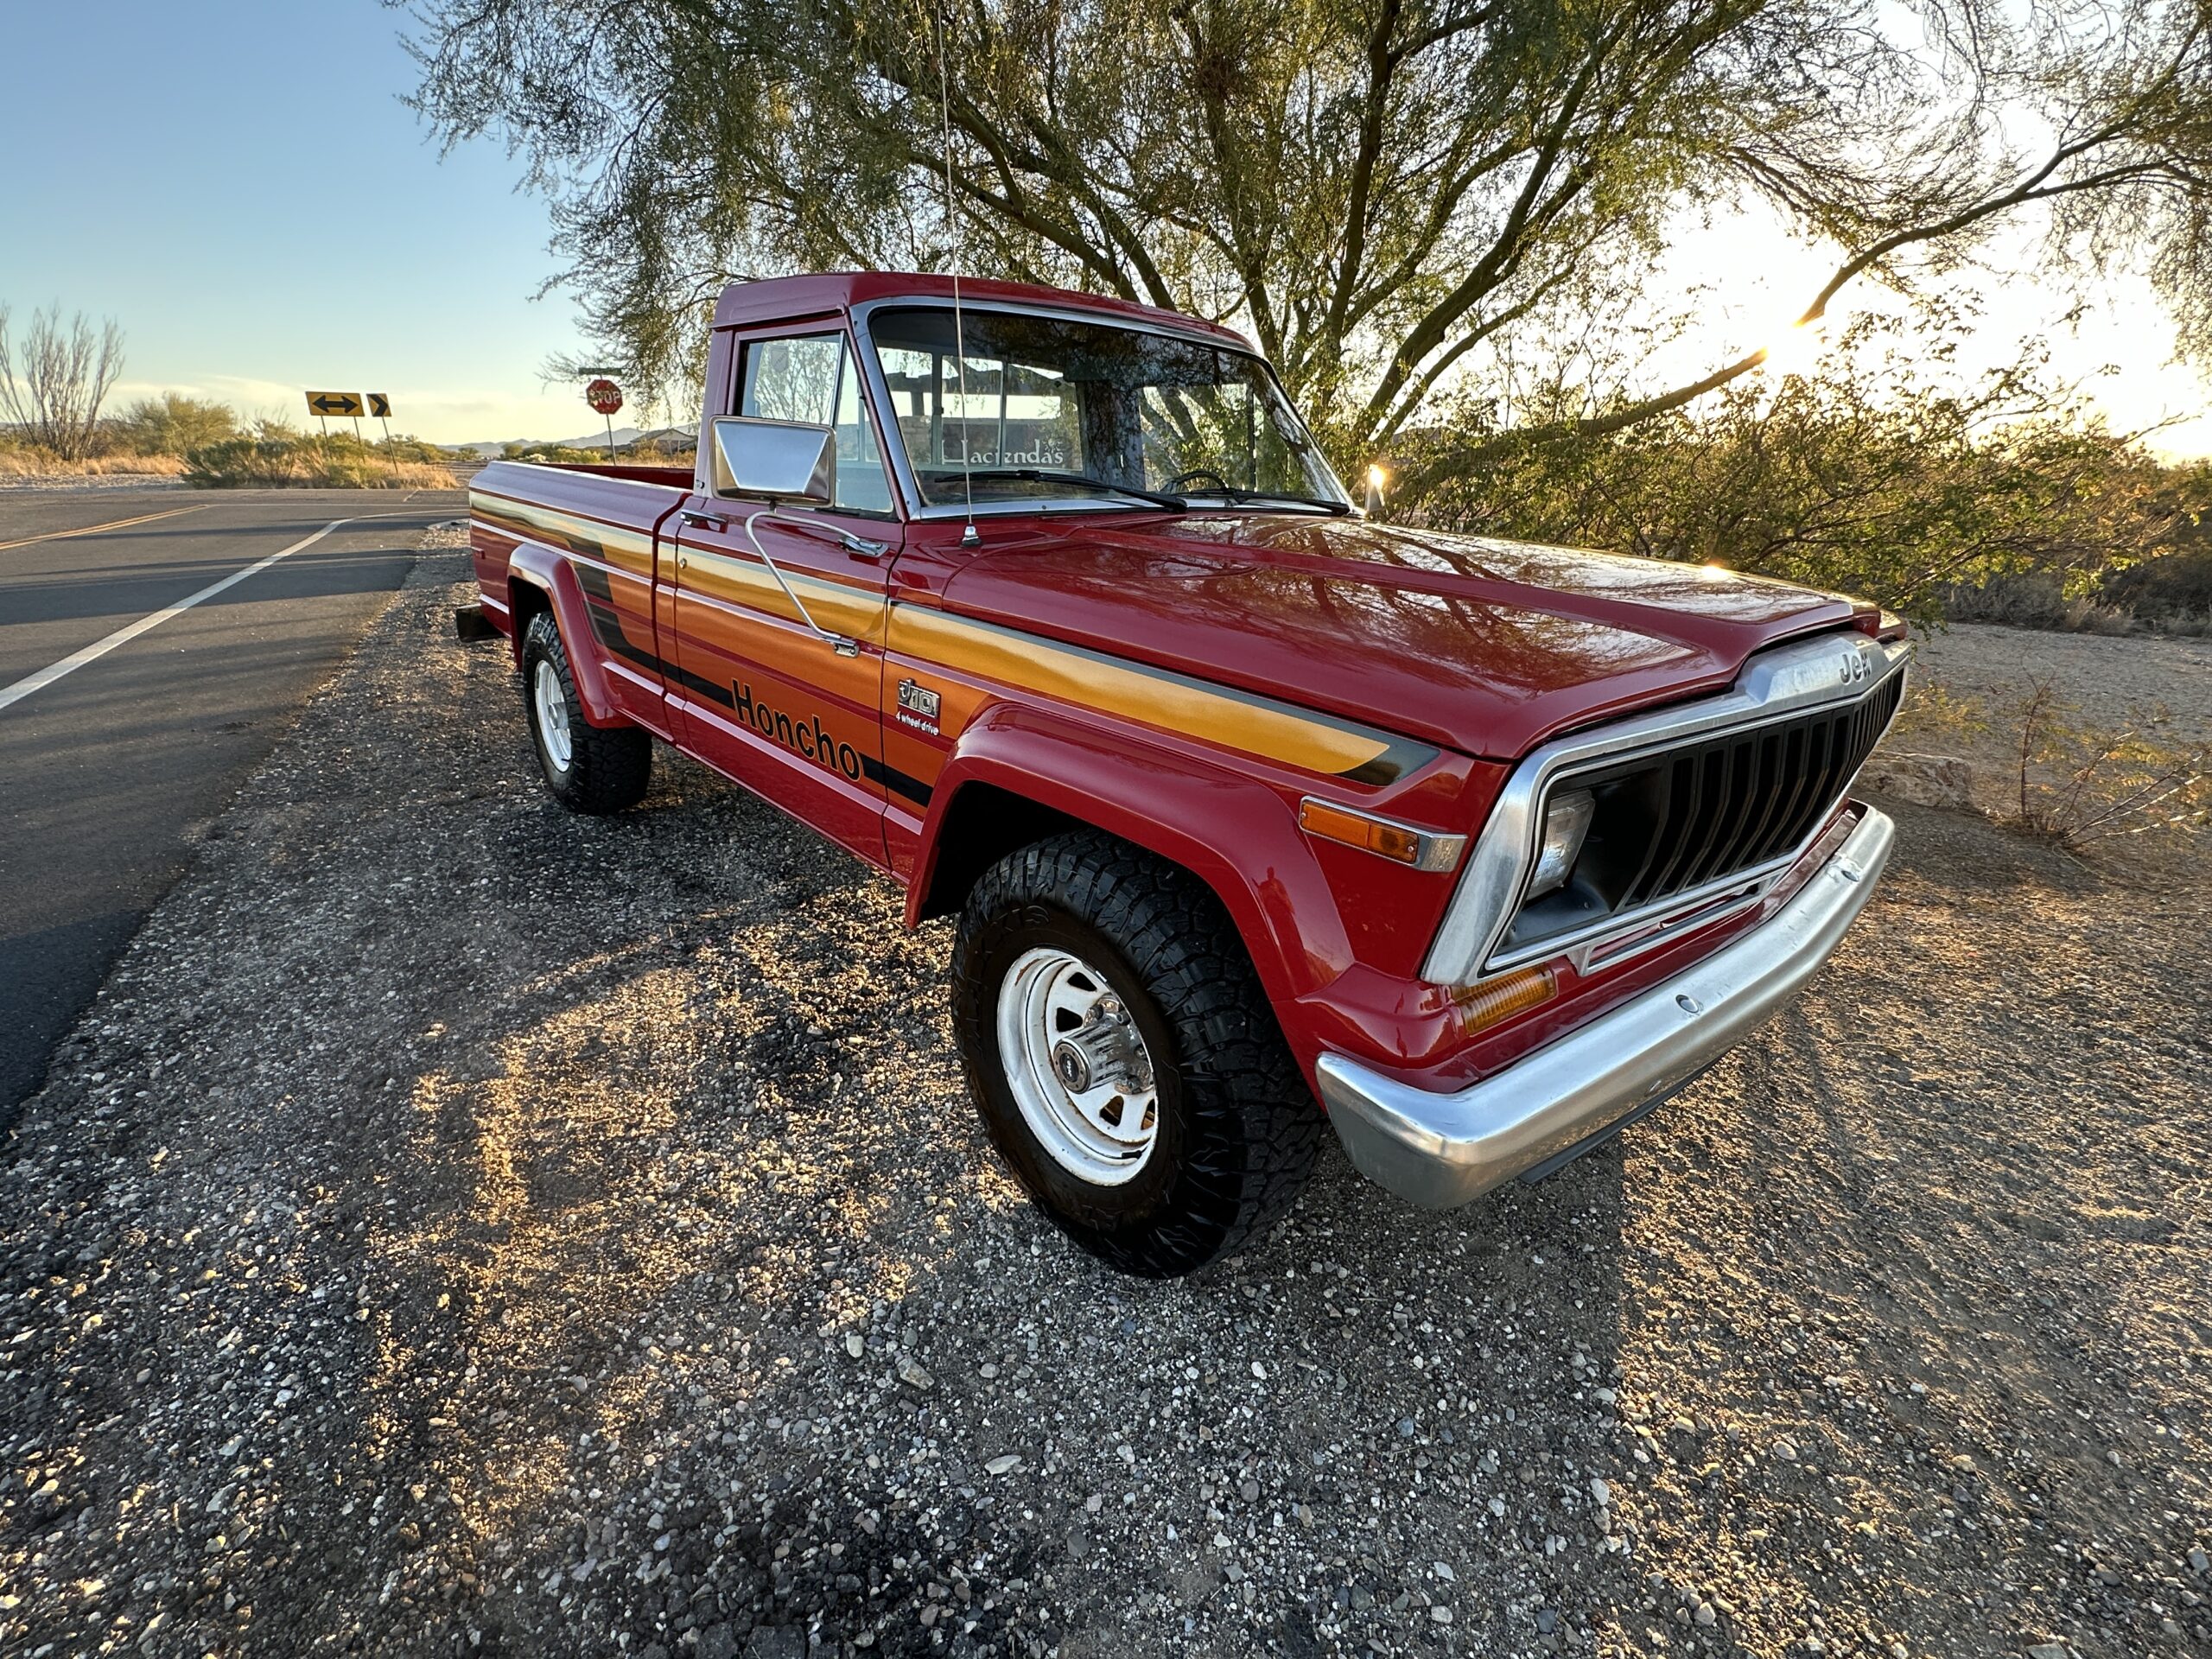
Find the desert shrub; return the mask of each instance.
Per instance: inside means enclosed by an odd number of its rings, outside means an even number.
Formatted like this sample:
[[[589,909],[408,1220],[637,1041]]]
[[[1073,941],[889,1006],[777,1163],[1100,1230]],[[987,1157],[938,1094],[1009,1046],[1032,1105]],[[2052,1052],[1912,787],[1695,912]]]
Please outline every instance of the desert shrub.
[[[2058,631],[2123,634],[2135,630],[2136,617],[2132,607],[2106,601],[2102,584],[2088,592],[2069,592],[2064,577],[2056,571],[2031,570],[1996,575],[1977,586],[1953,584],[1943,589],[1939,601],[1945,620]]]
[[[1939,681],[1916,673],[1909,683],[1906,698],[1892,725],[1890,738],[1893,741],[1969,743],[1988,733],[1993,715],[1986,700],[1971,693],[1955,693]]]
[[[226,404],[169,392],[138,400],[104,424],[103,446],[111,453],[135,455],[184,455],[192,450],[236,435],[241,428],[236,411]]]
[[[124,367],[124,335],[111,318],[97,333],[81,311],[64,322],[57,303],[35,312],[20,338],[11,332],[10,306],[0,301],[0,417],[27,440],[70,462],[93,455],[101,428],[100,408]]]
[[[2163,732],[2169,722],[2163,710],[2138,710],[2126,726],[2107,729],[2077,724],[2077,711],[2047,680],[2031,683],[2007,714],[2017,732],[2014,816],[2018,826],[2078,851],[2121,836],[2161,833],[2195,836],[2212,822],[2212,755],[2203,745],[2173,744]]]
[[[2101,595],[2146,625],[2167,630],[2202,632],[2212,627],[2212,539],[2204,544],[2187,547],[2111,575],[2101,585]]]
[[[289,430],[280,422],[263,420],[253,435],[242,435],[196,448],[188,456],[183,478],[188,484],[205,487],[451,488],[454,477],[445,467],[416,460],[390,458],[350,435],[303,435]]]
[[[2113,433],[2072,392],[2046,385],[2034,362],[2013,365],[1962,389],[1928,375],[1947,346],[1878,338],[1889,320],[1866,319],[1812,370],[1771,381],[1738,381],[1701,402],[1603,438],[1499,436],[1474,406],[1422,438],[1401,465],[1424,486],[1417,511],[1427,521],[1454,528],[1721,565],[1861,594],[1924,623],[1942,619],[1948,603],[2005,610],[1987,620],[2053,619],[2046,626],[2081,626],[2094,618],[2103,581],[2175,548],[2212,503],[2212,470],[2166,467],[2132,436]],[[1993,588],[2012,577],[2033,580],[2024,588]]]
[[[372,449],[378,456],[391,461],[413,461],[444,466],[456,458],[454,453],[439,446],[410,435],[401,435],[373,443]]]
[[[587,448],[553,443],[530,444],[513,442],[506,445],[501,453],[504,460],[561,464],[604,464],[611,459],[605,448]],[[619,451],[613,459],[619,462],[625,458],[623,452]]]

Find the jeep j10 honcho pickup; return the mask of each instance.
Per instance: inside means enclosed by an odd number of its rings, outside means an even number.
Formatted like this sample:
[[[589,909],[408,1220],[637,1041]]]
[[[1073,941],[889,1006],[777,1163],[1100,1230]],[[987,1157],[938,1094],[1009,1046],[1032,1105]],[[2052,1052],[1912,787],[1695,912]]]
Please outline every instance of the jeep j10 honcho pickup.
[[[1376,523],[1354,508],[1264,360],[1235,332],[1166,312],[1039,288],[912,276],[871,274],[784,278],[729,287],[715,311],[696,470],[495,463],[474,482],[470,532],[486,619],[512,639],[544,780],[567,806],[607,813],[639,799],[658,738],[741,782],[905,886],[908,921],[954,915],[953,1023],[969,1084],[995,1143],[1058,1225],[1108,1262],[1148,1275],[1185,1273],[1246,1243],[1294,1200],[1327,1121],[1362,1172],[1414,1203],[1455,1205],[1510,1178],[1542,1175],[1679,1088],[1807,982],[1864,906],[1891,847],[1891,824],[1847,791],[1904,694],[1903,625],[1853,601],[1705,568],[1433,533]]]

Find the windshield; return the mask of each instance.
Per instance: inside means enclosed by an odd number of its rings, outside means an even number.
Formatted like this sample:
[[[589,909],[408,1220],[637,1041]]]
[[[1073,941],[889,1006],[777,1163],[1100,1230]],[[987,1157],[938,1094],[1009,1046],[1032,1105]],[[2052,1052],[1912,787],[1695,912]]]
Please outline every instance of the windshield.
[[[963,454],[976,503],[1081,497],[1096,506],[1143,504],[1115,490],[1344,511],[1349,504],[1324,458],[1262,361],[1244,352],[1112,324],[982,309],[964,312],[961,357],[957,361],[953,312],[941,306],[876,309],[867,321],[891,400],[891,413],[925,505],[964,503]]]

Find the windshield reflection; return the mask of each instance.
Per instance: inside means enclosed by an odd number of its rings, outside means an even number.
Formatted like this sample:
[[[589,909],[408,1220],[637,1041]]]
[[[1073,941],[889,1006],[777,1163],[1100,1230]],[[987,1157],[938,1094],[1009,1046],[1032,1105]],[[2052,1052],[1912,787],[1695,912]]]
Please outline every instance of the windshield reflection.
[[[1141,329],[1027,313],[973,310],[963,313],[957,346],[954,314],[945,306],[900,306],[872,312],[868,324],[890,399],[890,417],[926,505],[979,502],[1078,498],[1104,508],[1133,504],[1112,490],[1179,497],[1184,501],[1348,511],[1344,493],[1263,362],[1244,352]]]

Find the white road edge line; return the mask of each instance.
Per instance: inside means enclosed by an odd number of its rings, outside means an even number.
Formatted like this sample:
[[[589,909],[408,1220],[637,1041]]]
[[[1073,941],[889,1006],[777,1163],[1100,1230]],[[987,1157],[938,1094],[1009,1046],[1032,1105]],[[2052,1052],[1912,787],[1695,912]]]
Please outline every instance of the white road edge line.
[[[305,537],[169,606],[138,620],[45,668],[0,690],[0,710],[7,708],[173,618],[322,539],[339,528],[353,523],[408,515],[400,512],[353,516],[333,521]]]

